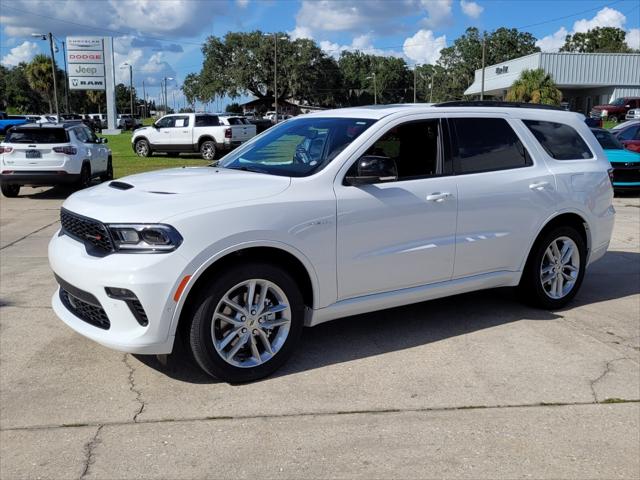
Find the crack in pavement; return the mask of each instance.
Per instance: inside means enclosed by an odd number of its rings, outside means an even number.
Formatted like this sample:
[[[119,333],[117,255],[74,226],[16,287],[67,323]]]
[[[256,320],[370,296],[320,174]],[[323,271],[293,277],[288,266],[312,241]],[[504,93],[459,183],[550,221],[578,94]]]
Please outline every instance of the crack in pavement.
[[[369,414],[376,415],[406,413],[414,413],[445,412],[469,410],[490,410],[524,408],[557,408],[577,406],[632,404],[640,403],[640,398],[634,399],[624,399],[618,398],[611,402],[604,401],[574,402],[543,402],[523,404],[514,404],[478,405],[443,407],[401,408],[351,410],[337,410],[313,412],[242,415],[221,415],[194,417],[153,419],[137,421],[135,423],[139,425],[150,424],[179,423],[201,421],[236,420],[271,419],[317,417],[323,417],[345,415],[364,415]],[[99,423],[86,423],[50,425],[38,425],[23,427],[0,428],[2,432],[9,431],[53,430],[63,428],[73,428],[93,426],[131,426],[134,422],[125,422],[119,421],[107,422],[103,421]]]
[[[90,441],[86,443],[84,448],[85,452],[84,466],[82,474],[79,478],[82,479],[87,475],[91,464],[94,462],[95,458],[94,450],[99,442],[98,437],[104,425],[98,425],[97,429],[94,435]]]
[[[600,381],[608,374],[612,371],[612,366],[615,362],[623,360],[633,360],[628,357],[621,357],[606,362],[604,370],[602,374],[595,379],[590,381],[590,386],[593,397],[595,403],[600,403],[595,389],[595,385]]]
[[[59,220],[55,220],[55,221],[42,227],[35,230],[20,238],[1,247],[0,246],[0,250],[3,250],[7,248],[16,244],[32,235],[41,231],[59,222]]]
[[[142,392],[136,387],[134,379],[134,374],[135,370],[128,360],[129,353],[125,353],[123,356],[123,362],[129,370],[128,378],[129,386],[130,391],[136,395],[136,400],[140,405],[139,410],[134,414],[133,418],[133,422],[136,423],[138,422],[138,417],[143,411],[146,405],[146,404],[142,399]]]

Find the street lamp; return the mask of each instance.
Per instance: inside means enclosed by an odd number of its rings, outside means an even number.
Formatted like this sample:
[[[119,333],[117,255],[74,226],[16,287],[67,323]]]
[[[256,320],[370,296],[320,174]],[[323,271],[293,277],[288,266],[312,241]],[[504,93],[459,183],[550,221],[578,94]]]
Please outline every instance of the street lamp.
[[[130,108],[132,119],[134,115],[133,89],[132,74],[132,65],[126,62],[122,64],[121,69],[122,69],[128,66],[130,75]]]
[[[174,78],[172,77],[164,77],[164,98],[165,114],[168,113],[168,105],[167,86],[167,81],[170,80],[174,80]]]
[[[266,36],[274,35],[274,101],[275,119],[275,123],[278,124],[278,100],[277,77],[277,50],[278,40],[286,40],[289,38],[285,36],[278,36],[278,34],[274,32],[273,34],[263,34]]]
[[[373,79],[374,89],[374,104],[377,104],[377,89],[376,74],[374,71],[371,76],[366,77],[366,79]]]
[[[60,121],[59,115],[59,111],[57,93],[56,67],[55,61],[53,36],[51,32],[47,33],[49,34],[35,33],[30,34],[33,37],[38,37],[42,40],[49,40],[51,54],[54,94],[55,111],[58,121]]]

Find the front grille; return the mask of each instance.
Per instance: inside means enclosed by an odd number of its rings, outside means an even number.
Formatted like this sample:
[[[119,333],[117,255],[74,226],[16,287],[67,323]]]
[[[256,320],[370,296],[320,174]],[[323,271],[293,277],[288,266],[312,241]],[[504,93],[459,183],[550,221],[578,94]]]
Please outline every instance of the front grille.
[[[61,209],[60,218],[62,228],[62,232],[84,243],[93,247],[99,251],[105,253],[113,252],[115,249],[110,234],[105,226],[101,222],[70,212],[65,209]]]
[[[618,167],[614,166],[613,177],[614,183],[619,182],[640,182],[640,165],[636,165],[632,167]]]
[[[104,310],[99,304],[95,305],[86,302],[80,299],[68,292],[62,287],[60,287],[60,298],[65,307],[69,310],[76,316],[82,320],[96,327],[106,330],[110,329],[110,322]]]

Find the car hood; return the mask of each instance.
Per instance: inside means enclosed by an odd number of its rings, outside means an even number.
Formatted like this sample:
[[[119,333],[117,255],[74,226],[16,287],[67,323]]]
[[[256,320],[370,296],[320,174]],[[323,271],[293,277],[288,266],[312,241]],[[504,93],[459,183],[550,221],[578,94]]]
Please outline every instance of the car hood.
[[[610,163],[640,163],[640,154],[626,149],[604,149],[605,154]]]
[[[77,192],[68,198],[63,205],[64,209],[105,222],[133,222],[146,223],[159,222],[172,216],[199,209],[235,203],[252,201],[273,196],[287,189],[291,180],[287,177],[213,167],[194,167],[164,170],[129,176]]]

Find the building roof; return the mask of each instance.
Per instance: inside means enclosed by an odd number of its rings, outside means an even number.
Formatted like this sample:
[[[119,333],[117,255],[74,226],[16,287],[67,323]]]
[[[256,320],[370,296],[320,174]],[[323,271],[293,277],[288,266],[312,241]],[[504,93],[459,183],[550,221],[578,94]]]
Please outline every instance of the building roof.
[[[485,93],[493,94],[495,92],[501,93],[509,88],[519,77],[522,70],[542,68],[551,75],[559,88],[584,88],[602,86],[619,86],[640,87],[640,54],[634,53],[629,54],[617,53],[554,53],[540,52],[485,67]],[[482,89],[482,69],[477,69],[475,73],[474,81],[463,94],[467,95],[475,95],[480,93]]]

